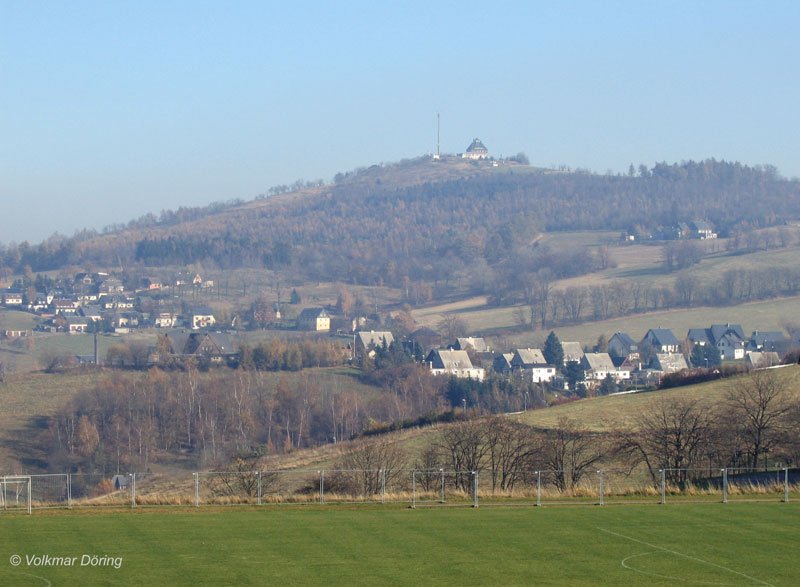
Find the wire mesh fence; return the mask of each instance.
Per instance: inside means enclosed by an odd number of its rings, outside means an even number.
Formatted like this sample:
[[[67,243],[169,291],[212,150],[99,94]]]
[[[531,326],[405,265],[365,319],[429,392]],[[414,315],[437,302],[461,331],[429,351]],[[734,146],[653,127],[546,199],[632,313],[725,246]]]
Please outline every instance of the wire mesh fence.
[[[527,506],[572,505],[605,505],[635,503],[668,503],[680,501],[702,501],[724,503],[740,501],[786,502],[800,499],[800,470],[777,466],[770,469],[724,468],[707,467],[702,469],[645,469],[533,470],[504,475],[499,470],[453,471],[442,469],[313,469],[210,471],[171,473],[81,473],[20,476],[0,476],[0,511],[8,512],[55,508],[92,507],[202,506],[304,504],[406,504],[411,507],[518,505]]]

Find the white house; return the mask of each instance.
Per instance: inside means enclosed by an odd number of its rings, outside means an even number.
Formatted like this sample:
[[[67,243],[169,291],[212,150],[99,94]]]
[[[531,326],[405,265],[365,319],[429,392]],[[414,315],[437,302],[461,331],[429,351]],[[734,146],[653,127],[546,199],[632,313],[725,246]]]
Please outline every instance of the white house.
[[[445,350],[433,349],[426,358],[427,362],[433,375],[449,375],[461,378],[471,378],[479,381],[483,381],[485,374],[484,369],[474,367],[466,351],[460,350]]]

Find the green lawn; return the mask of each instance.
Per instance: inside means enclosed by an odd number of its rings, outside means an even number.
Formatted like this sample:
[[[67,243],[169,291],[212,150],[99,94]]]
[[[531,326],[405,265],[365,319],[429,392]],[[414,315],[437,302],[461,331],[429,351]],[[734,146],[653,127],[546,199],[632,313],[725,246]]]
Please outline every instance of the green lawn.
[[[728,585],[795,585],[800,575],[799,546],[800,503],[734,503],[588,507],[515,508],[499,507],[422,509],[373,508],[347,509],[335,507],[169,510],[40,513],[0,516],[0,583],[8,585],[86,584],[123,585],[412,585],[673,585],[677,583]],[[77,566],[29,566],[26,558],[36,555],[75,557]],[[121,568],[80,566],[82,555],[121,557]],[[20,566],[11,566],[11,556],[20,555]]]

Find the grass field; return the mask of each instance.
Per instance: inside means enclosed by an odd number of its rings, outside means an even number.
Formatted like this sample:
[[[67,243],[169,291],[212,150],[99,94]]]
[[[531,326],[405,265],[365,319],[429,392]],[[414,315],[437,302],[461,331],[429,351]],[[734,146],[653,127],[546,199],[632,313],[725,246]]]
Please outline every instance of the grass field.
[[[0,583],[7,585],[354,585],[691,585],[796,585],[800,574],[798,523],[800,519],[800,503],[683,504],[662,506],[517,508],[497,507],[424,509],[264,508],[255,509],[114,511],[3,516],[0,549]],[[75,559],[75,566],[28,564],[31,557],[45,555]],[[107,565],[80,566],[85,554]],[[14,554],[21,558],[19,566],[11,566]]]

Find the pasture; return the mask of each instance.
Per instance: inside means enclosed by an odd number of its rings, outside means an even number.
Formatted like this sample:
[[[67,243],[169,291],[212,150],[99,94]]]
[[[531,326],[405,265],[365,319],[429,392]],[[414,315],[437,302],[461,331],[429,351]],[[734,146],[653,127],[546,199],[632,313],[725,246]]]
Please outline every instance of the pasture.
[[[800,518],[800,503],[755,503],[548,507],[499,507],[422,509],[324,506],[284,508],[166,509],[36,513],[32,516],[4,515],[0,554],[0,583],[10,585],[104,584],[241,585],[412,585],[673,585],[677,583],[727,585],[795,585],[800,575],[800,563],[796,556],[800,541],[796,528]]]

